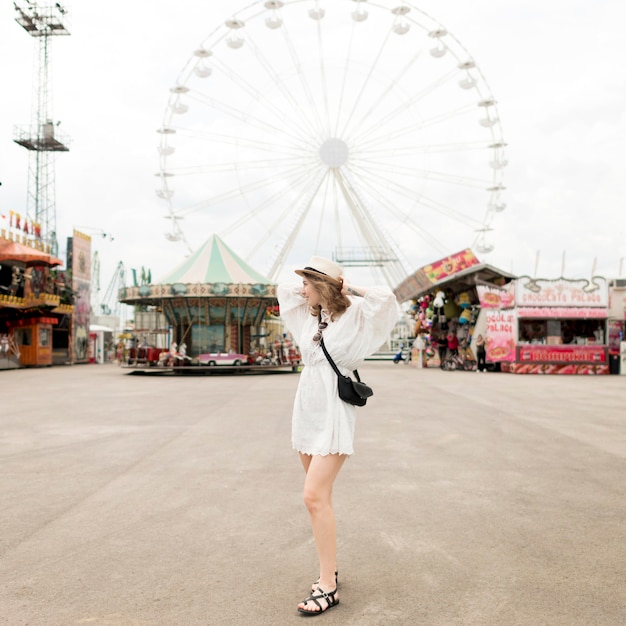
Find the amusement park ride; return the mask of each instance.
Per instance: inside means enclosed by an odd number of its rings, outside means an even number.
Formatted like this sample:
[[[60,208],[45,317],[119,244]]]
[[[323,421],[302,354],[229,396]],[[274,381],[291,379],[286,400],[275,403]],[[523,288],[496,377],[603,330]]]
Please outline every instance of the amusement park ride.
[[[332,257],[355,273],[367,272],[375,281],[397,286],[416,266],[470,246],[483,255],[494,249],[489,238],[498,213],[504,210],[502,174],[507,162],[496,102],[478,64],[460,42],[441,24],[409,2],[341,0],[330,2],[294,0],[259,1],[237,12],[207,36],[193,52],[172,86],[159,134],[158,197],[163,201],[171,229],[165,237],[192,249],[182,222],[190,231],[218,233],[239,251],[249,251],[245,259],[274,281],[301,262],[302,251]]]

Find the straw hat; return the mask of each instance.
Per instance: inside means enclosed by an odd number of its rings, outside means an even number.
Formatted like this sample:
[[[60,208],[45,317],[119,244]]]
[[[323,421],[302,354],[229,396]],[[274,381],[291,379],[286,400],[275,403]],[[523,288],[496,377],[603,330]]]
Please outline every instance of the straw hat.
[[[312,256],[304,268],[295,270],[295,273],[301,276],[306,276],[308,275],[326,279],[335,284],[341,284],[341,278],[343,274],[342,266],[326,258],[316,256]]]

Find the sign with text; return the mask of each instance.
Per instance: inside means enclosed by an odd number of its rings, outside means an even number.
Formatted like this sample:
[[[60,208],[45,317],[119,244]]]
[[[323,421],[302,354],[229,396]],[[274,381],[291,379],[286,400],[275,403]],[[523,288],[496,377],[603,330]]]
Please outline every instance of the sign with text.
[[[556,346],[533,344],[519,346],[519,362],[556,362],[565,363],[574,362],[583,363],[587,362],[598,363],[604,363],[606,360],[606,349],[602,346],[594,346],[562,345]]]
[[[479,261],[469,248],[444,258],[422,268],[426,275],[433,284],[443,279],[458,273],[471,267],[479,264]]]
[[[414,297],[418,294],[428,290],[438,282],[454,275],[471,267],[479,265],[479,261],[469,248],[439,260],[431,264],[425,266],[417,270],[394,289],[394,293],[399,301],[402,302]]]
[[[517,309],[518,318],[522,319],[529,318],[536,318],[583,319],[605,319],[608,315],[608,310],[604,308],[582,307],[521,307]]]
[[[510,361],[515,361],[515,349],[517,337],[517,324],[515,312],[511,310],[487,310],[486,315],[486,359],[491,362]]]
[[[570,280],[562,278],[554,280],[536,279],[525,276],[516,280],[516,303],[518,307],[561,307],[608,308],[608,287],[606,279],[599,277],[594,277],[590,280],[583,279],[579,280]]]

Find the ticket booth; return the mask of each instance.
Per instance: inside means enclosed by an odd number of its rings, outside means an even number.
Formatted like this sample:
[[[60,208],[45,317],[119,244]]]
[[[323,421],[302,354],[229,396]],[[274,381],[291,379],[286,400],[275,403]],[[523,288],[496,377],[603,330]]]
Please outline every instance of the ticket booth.
[[[32,318],[8,321],[7,324],[19,351],[19,357],[20,365],[25,367],[52,366],[52,327],[58,323],[58,319],[51,317],[34,317]]]

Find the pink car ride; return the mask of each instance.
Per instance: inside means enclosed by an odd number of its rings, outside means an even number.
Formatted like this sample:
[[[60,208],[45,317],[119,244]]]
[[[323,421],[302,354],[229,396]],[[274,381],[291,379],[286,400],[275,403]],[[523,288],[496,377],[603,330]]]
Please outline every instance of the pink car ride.
[[[216,353],[210,353],[200,354],[197,358],[199,364],[212,366],[225,365],[233,366],[244,365],[248,364],[248,359],[247,355],[233,352],[226,353],[222,352],[218,352]]]

